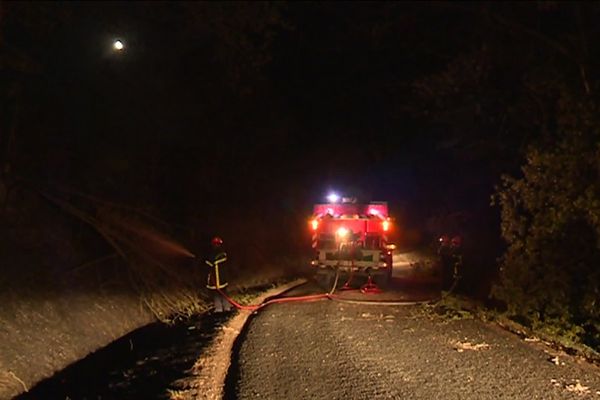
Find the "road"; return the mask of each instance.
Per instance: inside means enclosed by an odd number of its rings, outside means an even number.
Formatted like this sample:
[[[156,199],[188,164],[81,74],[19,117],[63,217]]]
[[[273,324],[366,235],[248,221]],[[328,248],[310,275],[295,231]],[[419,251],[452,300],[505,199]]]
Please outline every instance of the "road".
[[[429,306],[392,306],[349,304],[328,300],[314,302],[282,304],[266,307],[252,319],[234,353],[224,398],[251,399],[482,399],[600,399],[600,368],[552,349],[540,342],[526,341],[494,324],[467,318],[458,319],[436,314]],[[306,285],[288,295],[298,295],[316,292],[318,288]]]

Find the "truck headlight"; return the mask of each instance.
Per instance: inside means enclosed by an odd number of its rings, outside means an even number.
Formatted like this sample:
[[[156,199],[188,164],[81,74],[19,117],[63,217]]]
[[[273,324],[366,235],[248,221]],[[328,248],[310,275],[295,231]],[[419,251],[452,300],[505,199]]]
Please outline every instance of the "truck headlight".
[[[337,231],[337,235],[341,238],[345,238],[349,232],[349,230],[348,229],[344,227],[340,227]]]

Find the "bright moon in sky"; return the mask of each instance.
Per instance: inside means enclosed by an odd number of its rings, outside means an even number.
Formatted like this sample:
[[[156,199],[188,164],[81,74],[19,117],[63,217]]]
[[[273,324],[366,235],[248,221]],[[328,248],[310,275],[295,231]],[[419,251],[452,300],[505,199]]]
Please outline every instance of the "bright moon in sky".
[[[120,40],[115,40],[113,43],[113,48],[118,51],[120,51],[124,49],[124,43]]]

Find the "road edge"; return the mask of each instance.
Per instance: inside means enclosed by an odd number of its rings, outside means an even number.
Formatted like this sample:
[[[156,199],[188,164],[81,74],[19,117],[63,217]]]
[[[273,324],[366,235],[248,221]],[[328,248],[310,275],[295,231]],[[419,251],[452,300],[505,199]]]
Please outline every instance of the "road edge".
[[[511,319],[504,314],[492,311],[481,302],[455,294],[451,296],[456,305],[450,305],[446,304],[447,307],[463,309],[478,319],[485,322],[493,324],[504,330],[513,334],[525,341],[540,341],[549,347],[584,360],[588,363],[593,365],[600,366],[600,353],[582,344],[565,343],[563,338],[538,330],[531,328]]]
[[[190,386],[183,390],[169,391],[169,397],[173,400],[193,399],[212,400],[219,400],[223,398],[226,378],[231,364],[231,358],[235,342],[254,311],[248,311],[240,310],[225,324],[200,356],[190,371],[192,376],[189,378]],[[288,283],[277,286],[259,295],[253,300],[253,304],[261,304],[268,299],[282,294],[296,287],[306,283],[307,279],[301,278]]]

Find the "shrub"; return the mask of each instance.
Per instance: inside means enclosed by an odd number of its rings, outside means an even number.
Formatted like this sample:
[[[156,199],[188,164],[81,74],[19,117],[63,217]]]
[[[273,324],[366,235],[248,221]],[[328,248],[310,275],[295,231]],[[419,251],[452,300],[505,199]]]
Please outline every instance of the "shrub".
[[[597,106],[588,102],[584,103],[563,99],[560,105],[557,120],[557,137],[553,144],[539,145],[530,149],[520,178],[503,176],[501,184],[493,198],[493,203],[501,207],[501,233],[509,246],[500,261],[500,282],[492,289],[492,296],[506,303],[509,314],[526,320],[535,328],[548,330],[572,340],[583,341],[597,348],[600,343],[600,126]]]

